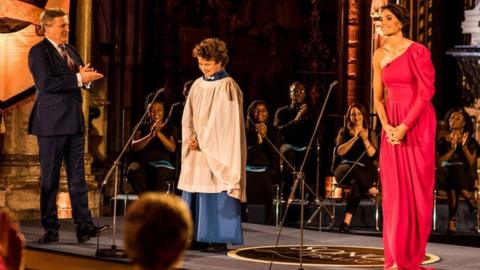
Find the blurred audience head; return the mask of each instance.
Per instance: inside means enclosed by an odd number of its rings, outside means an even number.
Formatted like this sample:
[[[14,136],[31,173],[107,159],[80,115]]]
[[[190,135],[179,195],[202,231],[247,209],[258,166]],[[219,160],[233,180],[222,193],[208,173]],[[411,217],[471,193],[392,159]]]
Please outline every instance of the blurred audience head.
[[[14,217],[9,212],[7,208],[0,208],[0,269],[5,269],[12,270],[23,269],[23,254],[24,246],[25,242],[23,234],[20,232],[20,228]]]
[[[189,209],[182,199],[174,195],[159,193],[149,192],[143,194],[140,198],[129,207],[125,220],[124,239],[125,247],[128,255],[137,266],[144,270],[165,270],[172,269],[182,261],[184,253],[190,244],[192,238],[193,228],[192,218]]]

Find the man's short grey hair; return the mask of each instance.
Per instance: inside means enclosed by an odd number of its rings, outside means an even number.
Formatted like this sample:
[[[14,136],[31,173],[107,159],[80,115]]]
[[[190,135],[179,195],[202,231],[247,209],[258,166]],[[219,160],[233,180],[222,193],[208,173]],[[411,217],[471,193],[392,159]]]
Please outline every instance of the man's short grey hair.
[[[65,10],[64,10],[60,8],[46,8],[41,14],[40,19],[41,27],[44,29],[46,25],[47,25],[51,22],[57,17],[62,17],[68,14],[67,13]]]

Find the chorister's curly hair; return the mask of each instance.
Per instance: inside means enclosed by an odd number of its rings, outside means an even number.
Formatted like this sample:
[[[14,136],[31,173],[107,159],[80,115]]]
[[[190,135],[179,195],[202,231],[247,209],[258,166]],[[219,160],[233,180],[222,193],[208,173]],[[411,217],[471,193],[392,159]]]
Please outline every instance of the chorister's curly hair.
[[[382,10],[388,10],[401,22],[402,26],[402,31],[404,35],[404,36],[408,34],[410,21],[410,17],[408,12],[406,8],[400,5],[389,3],[382,7]]]
[[[227,47],[225,43],[221,40],[217,38],[207,38],[202,41],[193,48],[192,56],[196,58],[200,57],[208,61],[214,60],[216,63],[220,63],[224,68],[227,64],[229,59]]]

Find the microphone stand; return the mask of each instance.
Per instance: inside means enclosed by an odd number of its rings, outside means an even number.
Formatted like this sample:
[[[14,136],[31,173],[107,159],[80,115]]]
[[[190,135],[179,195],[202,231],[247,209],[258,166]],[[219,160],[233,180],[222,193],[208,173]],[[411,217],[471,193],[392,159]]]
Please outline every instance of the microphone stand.
[[[295,172],[295,168],[285,157],[278,149],[275,145],[268,137],[269,136],[265,136],[263,139],[265,140],[280,157],[285,163],[294,173],[295,174],[297,174],[297,172]],[[308,185],[306,183],[306,188],[313,194],[315,194],[314,190]],[[294,200],[294,196],[291,196],[290,194],[288,201],[290,205],[293,200]],[[251,124],[255,126],[255,123],[248,115],[247,118]]]
[[[341,179],[335,184],[334,185],[333,190],[330,191],[330,194],[335,194],[336,189],[340,186],[349,174],[350,174],[354,167],[356,167],[360,159],[365,155],[367,150],[364,150],[361,154],[349,169]],[[320,213],[320,212],[322,209],[322,205],[321,205],[317,207],[317,208],[308,220],[306,224],[310,224],[315,216]],[[331,223],[333,224],[335,223],[334,219],[334,215],[333,214],[331,215],[332,219]],[[336,151],[336,150],[337,149],[333,150]]]
[[[289,207],[294,199],[296,190],[299,184],[301,191],[301,197],[300,220],[300,237],[299,260],[299,270],[303,270],[303,256],[304,234],[304,210],[305,186],[314,194],[315,194],[311,188],[305,183],[305,179],[303,171],[305,165],[311,148],[317,132],[328,100],[332,90],[338,83],[338,81],[334,81],[329,85],[329,89],[326,97],[323,104],[310,140],[302,163],[298,172],[294,172],[295,179],[286,207],[281,223],[279,227],[279,232],[276,241],[274,250],[270,261],[269,270],[272,269],[274,257],[276,253],[277,248],[280,238],[281,234],[288,211]],[[317,197],[316,200],[320,205],[319,208],[323,207],[331,216],[332,214],[321,202]],[[279,155],[285,160],[282,154]],[[293,168],[290,163],[286,163]]]
[[[141,124],[147,116],[150,108],[160,94],[166,89],[162,88],[157,90],[155,95],[152,100],[148,105],[143,115],[139,121],[134,128],[131,135],[123,147],[122,151],[120,153],[117,157],[101,184],[100,189],[100,203],[102,203],[102,193],[103,189],[108,182],[113,173],[115,173],[114,192],[114,207],[113,211],[112,232],[112,244],[110,248],[100,249],[99,246],[99,238],[97,234],[97,246],[95,254],[98,257],[117,258],[121,258],[126,257],[125,251],[121,249],[117,248],[115,241],[116,239],[116,219],[118,184],[119,168],[121,163],[121,159],[128,148],[135,135],[139,128]],[[99,215],[98,224],[100,223],[100,217]]]

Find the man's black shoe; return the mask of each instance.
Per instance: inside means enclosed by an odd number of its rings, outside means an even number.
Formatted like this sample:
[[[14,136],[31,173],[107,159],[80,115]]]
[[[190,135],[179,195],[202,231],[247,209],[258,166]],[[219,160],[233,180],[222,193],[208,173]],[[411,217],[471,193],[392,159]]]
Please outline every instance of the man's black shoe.
[[[104,226],[96,227],[98,226],[93,226],[90,228],[85,230],[79,229],[77,229],[77,234],[76,232],[78,244],[79,243],[84,243],[90,240],[90,238],[98,236],[96,235],[106,230],[111,226],[107,225],[102,225]]]
[[[43,244],[48,244],[50,243],[59,241],[59,236],[58,231],[47,231],[38,239],[38,243]]]

